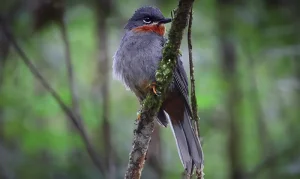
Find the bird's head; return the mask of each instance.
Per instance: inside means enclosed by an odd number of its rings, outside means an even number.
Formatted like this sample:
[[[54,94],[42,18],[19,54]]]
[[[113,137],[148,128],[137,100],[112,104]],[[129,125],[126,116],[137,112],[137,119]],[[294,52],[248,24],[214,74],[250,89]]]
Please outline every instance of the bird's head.
[[[159,35],[163,36],[165,32],[165,28],[164,24],[171,22],[171,18],[166,18],[164,17],[159,9],[155,7],[148,6],[146,7],[142,7],[136,10],[132,17],[128,20],[128,22],[125,27],[126,30],[131,30],[137,33],[149,32],[153,32],[158,34]]]

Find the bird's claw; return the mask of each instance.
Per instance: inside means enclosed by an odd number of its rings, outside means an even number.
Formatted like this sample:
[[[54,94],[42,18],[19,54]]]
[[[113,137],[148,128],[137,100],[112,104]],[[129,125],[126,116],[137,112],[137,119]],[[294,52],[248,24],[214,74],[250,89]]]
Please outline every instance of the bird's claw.
[[[137,113],[137,120],[139,121],[141,118],[141,113],[140,109]]]
[[[156,86],[156,82],[152,82],[150,85],[150,87],[155,95],[160,96],[161,94],[161,92],[157,90]]]

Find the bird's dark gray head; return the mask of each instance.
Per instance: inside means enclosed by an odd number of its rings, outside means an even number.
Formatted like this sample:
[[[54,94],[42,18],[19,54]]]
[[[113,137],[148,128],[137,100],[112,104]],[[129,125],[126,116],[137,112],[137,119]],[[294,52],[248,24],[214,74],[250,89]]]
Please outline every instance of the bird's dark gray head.
[[[128,22],[125,27],[125,29],[130,30],[137,27],[147,25],[153,24],[154,23],[163,24],[171,22],[171,19],[169,18],[165,18],[159,9],[155,7],[149,6],[145,6],[147,7],[142,7],[136,10],[132,17],[128,20]]]

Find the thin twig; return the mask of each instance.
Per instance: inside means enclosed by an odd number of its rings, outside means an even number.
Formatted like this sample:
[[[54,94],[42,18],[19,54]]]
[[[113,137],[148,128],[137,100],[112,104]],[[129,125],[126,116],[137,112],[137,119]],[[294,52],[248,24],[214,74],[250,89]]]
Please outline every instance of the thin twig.
[[[97,102],[102,101],[102,139],[104,147],[104,153],[103,151],[104,156],[105,170],[105,179],[116,179],[115,162],[116,156],[115,151],[112,144],[111,125],[109,120],[110,114],[110,94],[109,85],[110,87],[109,70],[109,39],[108,40],[109,31],[107,21],[110,15],[111,8],[110,4],[110,0],[102,0],[96,2],[96,8],[97,34],[98,39],[97,43],[99,51],[98,54],[98,69],[97,80],[96,84],[98,84],[100,91],[97,87],[97,96],[101,96],[101,99],[96,98]],[[106,7],[104,11],[103,7]],[[99,91],[100,95],[98,93]]]
[[[79,117],[76,119],[80,119],[82,118],[80,113],[79,104],[78,94],[74,79],[73,67],[71,57],[70,47],[69,40],[66,28],[66,25],[63,19],[62,19],[59,24],[58,24],[61,31],[61,34],[65,48],[65,58],[68,77],[69,87],[72,103],[72,110],[75,115]],[[80,123],[83,121],[77,121]]]
[[[187,24],[188,20],[188,16],[189,12],[194,0],[179,0],[179,4],[174,18],[171,27],[168,37],[169,40],[165,47],[163,51],[163,57],[156,74],[156,86],[157,90],[161,92],[160,97],[152,93],[149,93],[143,103],[140,115],[140,119],[134,131],[134,137],[133,146],[131,151],[127,170],[125,176],[126,179],[138,179],[141,177],[141,173],[144,166],[145,160],[154,126],[153,120],[161,106],[162,101],[171,82],[173,78],[173,70],[176,65],[177,59],[183,36],[183,32]]]
[[[64,112],[69,118],[72,122],[78,131],[85,145],[87,151],[94,164],[99,170],[102,173],[104,173],[104,169],[94,150],[86,133],[83,126],[79,123],[78,122],[77,118],[71,110],[67,106],[62,100],[55,90],[54,90],[40,73],[18,44],[15,38],[11,32],[6,26],[3,19],[0,16],[0,23],[2,27],[2,29],[4,33],[11,43],[13,47],[19,55],[21,59],[29,69],[32,73],[40,82],[56,101]]]
[[[191,7],[189,16],[188,31],[187,39],[188,43],[189,61],[190,72],[191,90],[191,103],[193,119],[193,123],[195,131],[200,141],[199,118],[200,119],[198,115],[198,108],[196,96],[195,91],[195,85],[194,68],[192,50],[192,42],[191,38],[192,30],[193,11],[193,7]],[[204,167],[202,164],[201,169],[196,170],[197,179],[203,179],[204,177],[203,169]]]
[[[190,72],[191,90],[191,103],[193,115],[193,120],[195,120],[198,124],[198,118],[199,120],[197,109],[197,102],[195,92],[195,85],[194,68],[193,60],[192,49],[191,31],[192,25],[193,15],[192,8],[189,15],[188,32],[188,43],[189,61]],[[197,130],[198,133],[199,130]],[[198,127],[196,128],[198,129]]]

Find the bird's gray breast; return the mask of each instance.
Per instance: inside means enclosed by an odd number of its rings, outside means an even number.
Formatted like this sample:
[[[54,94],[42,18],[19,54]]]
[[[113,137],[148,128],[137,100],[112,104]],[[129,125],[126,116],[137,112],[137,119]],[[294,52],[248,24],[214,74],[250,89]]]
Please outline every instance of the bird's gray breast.
[[[136,33],[131,31],[127,31],[124,36],[118,49],[114,57],[113,66],[114,77],[124,82],[125,85],[133,91],[136,92],[137,88],[142,86],[146,83],[153,82],[155,79],[155,73],[158,67],[159,62],[162,57],[162,49],[165,41],[163,37],[158,35],[154,33],[148,33],[142,32]]]

